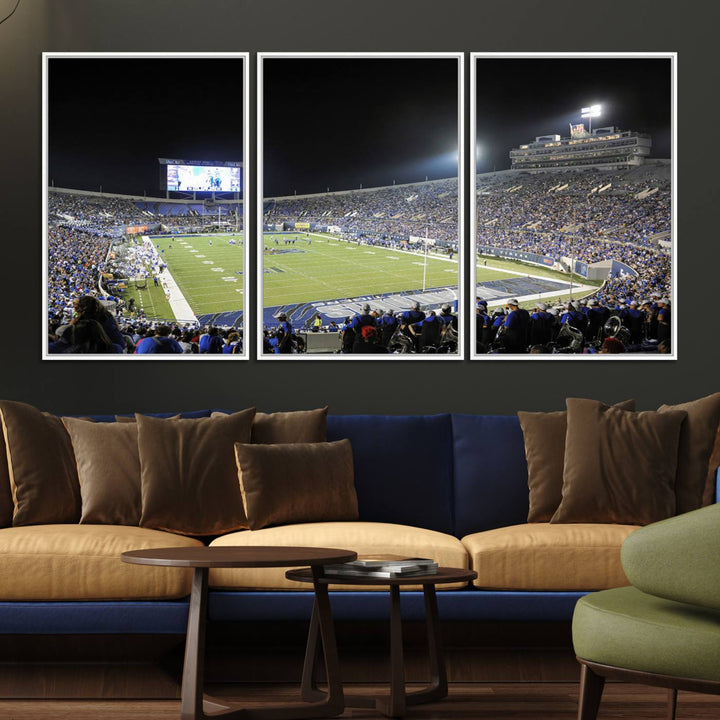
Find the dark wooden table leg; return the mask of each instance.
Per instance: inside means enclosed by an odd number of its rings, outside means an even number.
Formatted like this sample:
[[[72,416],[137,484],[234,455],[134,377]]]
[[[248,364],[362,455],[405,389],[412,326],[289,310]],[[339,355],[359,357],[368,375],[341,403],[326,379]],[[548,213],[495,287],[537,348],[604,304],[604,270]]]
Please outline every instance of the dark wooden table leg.
[[[448,692],[447,676],[443,649],[440,634],[440,626],[436,592],[434,583],[423,585],[425,608],[430,674],[431,672],[431,682],[427,687],[406,695],[406,701],[408,705],[430,702],[441,699],[447,696]]]
[[[317,701],[325,697],[326,693],[318,689],[316,672],[320,659],[321,654],[320,649],[320,636],[317,599],[314,599],[312,612],[306,647],[301,684],[301,695],[304,700],[308,702]]]
[[[328,688],[326,701],[320,708],[326,717],[342,714],[345,707],[337,646],[331,607],[328,591],[328,585],[318,581],[322,576],[322,567],[313,567],[315,599],[314,606],[317,610],[316,614],[320,637],[322,641],[322,649],[325,662],[326,680]]]
[[[578,720],[596,720],[604,687],[605,679],[601,676],[596,674],[584,664],[581,664],[581,671],[580,690],[578,706]]]
[[[208,581],[208,568],[196,567],[194,571],[189,611],[181,694],[181,720],[198,720],[204,717],[203,708],[204,666]]]
[[[322,643],[328,686],[328,693],[319,692],[312,680],[309,685],[314,700],[321,701],[253,709],[243,708],[236,703],[217,702],[203,697],[206,625],[208,594],[208,568],[195,568],[190,602],[181,695],[181,720],[207,720],[220,717],[238,720],[292,720],[333,717],[343,713],[344,701],[335,636],[327,585],[315,582],[315,602],[308,645],[308,654],[303,672],[303,696],[308,685],[307,674],[312,678],[313,669],[318,653],[318,635]]]
[[[404,661],[400,593],[398,585],[391,585],[390,590],[390,692],[389,698],[379,698],[376,703],[377,709],[388,717],[401,717],[405,716],[406,700],[404,673]]]

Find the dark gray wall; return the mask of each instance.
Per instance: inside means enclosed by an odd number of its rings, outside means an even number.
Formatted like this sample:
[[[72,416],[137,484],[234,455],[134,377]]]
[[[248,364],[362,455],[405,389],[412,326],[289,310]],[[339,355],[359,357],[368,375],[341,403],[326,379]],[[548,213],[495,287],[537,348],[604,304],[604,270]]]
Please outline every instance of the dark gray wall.
[[[357,3],[341,0],[22,0],[16,14],[0,28],[0,302],[3,318],[0,353],[0,397],[27,401],[54,412],[155,411],[214,406],[239,408],[253,404],[266,411],[330,405],[332,413],[421,413],[446,411],[508,414],[520,409],[560,409],[567,394],[596,397],[614,401],[633,396],[644,410],[662,402],[687,400],[718,390],[717,274],[720,257],[717,153],[719,5],[691,0],[681,3],[664,0],[612,0],[575,4],[557,0],[366,0]],[[675,51],[679,52],[678,175],[679,360],[675,362],[469,362],[426,363],[308,362],[45,362],[41,361],[41,51],[308,51]],[[13,7],[11,0],[0,0],[0,16]],[[251,114],[252,138],[256,122]]]

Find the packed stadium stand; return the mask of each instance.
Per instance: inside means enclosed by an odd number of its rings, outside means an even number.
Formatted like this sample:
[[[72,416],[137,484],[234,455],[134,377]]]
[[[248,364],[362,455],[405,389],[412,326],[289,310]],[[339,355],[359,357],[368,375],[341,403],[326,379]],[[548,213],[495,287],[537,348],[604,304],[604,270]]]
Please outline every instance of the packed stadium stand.
[[[62,341],[63,332],[78,315],[77,306],[81,298],[98,297],[115,317],[114,324],[105,318],[107,334],[114,334],[116,325],[119,332],[113,344],[122,348],[106,352],[134,353],[142,341],[156,336],[168,328],[173,349],[146,350],[138,352],[160,352],[191,353],[200,352],[237,353],[242,351],[242,310],[232,309],[225,313],[198,316],[196,322],[178,322],[174,317],[148,318],[143,310],[123,297],[124,280],[160,277],[162,264],[156,253],[131,238],[142,233],[153,232],[177,234],[216,231],[219,223],[225,228],[243,230],[242,206],[237,202],[192,203],[56,189],[52,188],[48,194],[48,224],[47,233],[48,255],[48,327],[50,339],[50,353],[85,352]],[[211,331],[217,332],[223,342],[214,342],[212,351],[200,339]],[[149,346],[166,348],[171,346],[158,340]],[[103,278],[114,277],[114,282]]]
[[[616,296],[643,299],[654,292],[668,297],[671,293],[671,259],[667,240],[671,229],[671,180],[669,163],[655,163],[623,171],[572,170],[527,174],[510,171],[477,176],[477,245],[486,254],[492,254],[492,248],[510,248],[556,259],[571,258],[590,264],[615,259],[635,272],[610,279],[595,296],[603,303]]]
[[[420,183],[309,195],[284,197],[266,200],[264,204],[264,223],[267,228],[286,223],[308,223],[321,226],[336,226],[344,233],[365,238],[375,237],[386,242],[407,241],[409,236],[428,236],[436,245],[458,248],[458,209],[457,178]]]
[[[545,265],[566,270],[572,265],[578,278],[604,272],[602,286],[585,298],[620,314],[631,305],[671,297],[671,167],[669,161],[652,161],[622,169],[583,168],[546,169],[542,172],[506,171],[477,175],[477,260],[509,256],[528,262],[540,257]],[[127,253],[113,253],[112,248],[123,236],[147,232],[170,233],[210,232],[222,225],[242,229],[242,206],[235,201],[209,203],[51,190],[48,203],[48,306],[50,323],[56,326],[72,317],[74,300],[88,294],[102,294],[99,278],[108,271],[125,278],[153,272],[157,258],[144,257],[140,249]],[[411,238],[426,238],[436,253],[458,252],[458,180],[454,178],[405,185],[264,199],[263,230],[332,233],[356,243],[414,250]],[[320,331],[333,330],[369,302],[377,313],[401,313],[417,302],[427,311],[439,311],[457,298],[457,285],[366,297],[318,297],[317,302],[292,302],[266,309],[265,324],[271,338],[281,312],[296,329],[318,324]],[[499,304],[509,297],[557,292],[561,282],[523,278],[479,283],[474,293]],[[197,325],[220,326],[226,334],[242,325],[241,309],[229,307],[224,312],[197,316]],[[123,322],[144,324],[143,318],[123,318]]]

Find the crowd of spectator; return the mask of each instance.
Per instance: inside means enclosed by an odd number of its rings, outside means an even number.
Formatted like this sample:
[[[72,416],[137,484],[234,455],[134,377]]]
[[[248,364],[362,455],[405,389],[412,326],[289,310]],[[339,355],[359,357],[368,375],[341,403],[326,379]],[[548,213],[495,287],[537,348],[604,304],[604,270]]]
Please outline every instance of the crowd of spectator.
[[[635,168],[629,171],[551,172],[539,174],[501,173],[477,176],[477,241],[479,247],[518,250],[550,257],[557,261],[570,257],[589,264],[614,259],[634,270],[609,280],[588,299],[622,317],[624,325],[631,307],[647,315],[656,312],[660,299],[671,300],[672,277],[671,257],[658,243],[658,237],[669,236],[671,217],[671,191],[669,166]],[[157,223],[164,231],[181,232],[211,230],[218,218],[187,206],[186,213],[159,214],[162,204],[158,201],[156,214],[128,199],[50,192],[48,210],[48,288],[49,318],[54,328],[67,323],[79,298],[98,293],[98,279],[107,271],[124,277],[155,276],[163,270],[156,254],[139,243],[127,243],[111,258],[112,239],[125,225]],[[264,224],[271,226],[287,223],[315,223],[338,230],[347,239],[392,248],[407,247],[410,236],[431,238],[446,252],[458,251],[458,181],[453,178],[409,185],[265,200]],[[133,318],[120,319],[124,323],[122,353],[142,345],[146,352],[160,352],[159,347],[202,352],[201,335],[207,336],[208,352],[232,352],[225,347],[242,348],[242,336],[230,339],[233,329],[211,329],[206,334],[195,328],[174,325],[156,326],[135,312]],[[89,318],[83,339],[72,338],[75,345],[87,347],[105,342]],[[345,324],[339,331],[339,337],[352,336],[352,343],[342,343],[348,353],[363,333]],[[237,207],[222,214],[223,221],[241,227]],[[268,344],[276,351],[276,331],[269,332]],[[380,331],[376,345],[388,347]],[[121,344],[103,329],[113,347]],[[415,349],[420,349],[417,341],[411,337]]]
[[[605,303],[613,294],[642,301],[655,292],[665,296],[671,293],[671,258],[658,244],[656,236],[669,234],[671,219],[671,194],[669,173],[656,170],[560,174],[556,173],[529,176],[503,175],[478,178],[478,246],[518,250],[548,256],[558,261],[562,258],[572,258],[589,264],[614,259],[629,266],[638,275],[628,274],[609,280],[595,297]],[[602,193],[597,190],[610,184]]]
[[[48,308],[50,318],[57,317],[61,318],[65,314],[72,312],[73,302],[80,297],[97,292],[100,274],[104,269],[111,242],[109,237],[66,227],[50,226],[48,230]]]
[[[489,311],[487,301],[478,297],[476,313],[476,353],[488,353],[536,354],[557,353],[613,354],[631,352],[650,352],[669,353],[671,346],[672,313],[670,299],[655,294],[642,302],[612,295],[604,303],[595,298],[570,301],[564,304],[549,306],[543,302],[537,302],[530,308],[522,308],[516,298],[508,300],[505,306]]]
[[[202,326],[198,324],[149,321],[141,315],[133,318],[117,316],[110,312],[99,299],[91,295],[79,297],[73,304],[72,320],[66,321],[58,317],[52,319],[49,324],[49,354],[206,354],[210,355],[227,354],[241,354],[243,350],[243,331],[232,327]]]
[[[104,233],[114,233],[120,226],[141,224],[148,222],[148,215],[139,209],[132,200],[105,195],[97,196],[69,193],[49,192],[48,197],[48,222],[52,225],[60,225],[99,234]]]
[[[458,184],[455,178],[413,184],[352,191],[271,199],[265,202],[264,223],[277,224],[285,222],[306,222],[337,227],[344,233],[357,235],[368,234],[391,240],[406,239],[410,236],[428,237],[441,244],[458,244]]]
[[[336,333],[338,337],[338,353],[347,354],[432,353],[458,353],[458,317],[449,304],[444,305],[437,311],[432,309],[422,310],[419,302],[414,302],[409,310],[397,313],[392,309],[383,310],[366,303],[359,314],[346,317],[344,322],[338,326],[333,320],[326,328],[319,313],[307,325],[305,329],[314,332]],[[300,334],[296,333],[286,313],[281,313],[277,315],[278,325],[272,328],[265,328],[263,340],[263,352],[267,354],[285,354],[306,352],[305,342]]]
[[[148,211],[139,209],[132,201],[123,198],[51,192],[48,201],[48,322],[50,354],[153,354],[162,353],[185,354],[242,354],[242,332],[234,328],[158,322],[149,321],[133,299],[125,301],[120,294],[108,296],[100,290],[100,280],[112,291],[110,277],[128,279],[147,278],[151,282],[161,276],[164,264],[154,249],[139,240],[121,239],[124,226],[166,221],[177,229],[185,224],[204,229],[206,224],[198,223],[198,216],[150,217]]]

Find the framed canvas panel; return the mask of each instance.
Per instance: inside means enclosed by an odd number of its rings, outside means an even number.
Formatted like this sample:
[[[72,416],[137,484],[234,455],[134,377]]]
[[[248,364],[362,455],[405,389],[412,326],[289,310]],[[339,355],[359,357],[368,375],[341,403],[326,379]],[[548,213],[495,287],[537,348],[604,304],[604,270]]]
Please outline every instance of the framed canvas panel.
[[[668,360],[677,359],[677,182],[677,115],[676,52],[649,53],[471,53],[471,122],[473,181],[471,208],[471,285],[467,304],[471,319],[471,360],[527,359],[532,360]]]
[[[248,171],[248,53],[43,53],[43,205],[44,209],[42,355],[46,360],[240,360],[248,358],[245,320],[249,287],[249,257],[246,236],[251,175]]]
[[[258,59],[258,318],[257,357],[263,360],[447,360],[462,358],[463,196],[463,53],[260,53]]]

